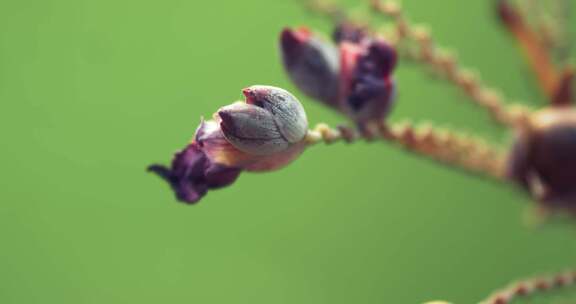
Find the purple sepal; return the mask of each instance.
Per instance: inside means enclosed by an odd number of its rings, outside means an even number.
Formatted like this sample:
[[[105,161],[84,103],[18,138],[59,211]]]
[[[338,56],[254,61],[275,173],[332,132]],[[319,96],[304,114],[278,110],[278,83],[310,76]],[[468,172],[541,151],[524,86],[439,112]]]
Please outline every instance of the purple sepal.
[[[389,112],[395,98],[396,92],[396,87],[391,74],[396,66],[397,60],[396,51],[384,41],[377,39],[365,40],[361,45],[351,45],[342,47],[341,51],[346,58],[352,58],[352,60],[343,61],[343,65],[348,65],[343,71],[342,82],[342,87],[347,89],[343,90],[343,97],[344,106],[349,114],[360,124],[368,121],[384,119]]]
[[[216,189],[228,186],[236,181],[242,170],[236,168],[232,168],[228,167],[218,164],[211,164],[205,171],[205,179],[206,183],[210,189]]]
[[[393,104],[395,95],[395,83],[388,79],[382,80],[368,75],[364,75],[355,79],[352,89],[346,101],[349,107],[352,111],[357,121],[361,123],[367,121],[383,119],[388,115]]]
[[[367,46],[367,51],[365,55],[359,58],[358,69],[359,73],[369,74],[381,78],[390,77],[397,64],[397,55],[396,50],[383,40],[375,39],[369,42]]]
[[[196,143],[192,143],[175,155],[170,168],[160,165],[153,165],[148,168],[148,171],[153,172],[168,182],[171,186],[177,199],[182,202],[190,204],[196,203],[206,194],[209,189],[214,189],[227,186],[234,182],[240,174],[241,170],[212,163]]]
[[[332,107],[347,115],[360,125],[376,120],[385,119],[393,103],[396,93],[396,85],[392,78],[392,74],[397,64],[397,54],[395,49],[385,41],[379,38],[370,37],[366,29],[359,25],[343,22],[336,28],[333,37],[339,46],[336,46],[320,39],[307,29],[285,29],[282,33],[280,39],[284,65],[293,82],[303,93]]]

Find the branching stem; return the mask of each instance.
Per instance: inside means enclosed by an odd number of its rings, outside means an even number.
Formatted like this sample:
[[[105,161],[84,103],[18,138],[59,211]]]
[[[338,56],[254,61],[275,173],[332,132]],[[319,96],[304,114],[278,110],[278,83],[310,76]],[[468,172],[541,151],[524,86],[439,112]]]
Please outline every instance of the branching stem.
[[[393,20],[395,25],[396,43],[409,42],[415,43],[417,48],[417,55],[409,56],[418,62],[426,65],[433,69],[437,74],[442,75],[453,84],[460,88],[471,100],[484,109],[498,122],[508,126],[516,126],[521,123],[531,112],[528,108],[520,105],[507,106],[505,99],[499,91],[482,83],[481,79],[469,69],[461,66],[455,57],[437,46],[430,33],[425,27],[412,25],[405,17],[401,8],[395,1],[382,2],[381,0],[372,0],[372,6],[375,11]]]

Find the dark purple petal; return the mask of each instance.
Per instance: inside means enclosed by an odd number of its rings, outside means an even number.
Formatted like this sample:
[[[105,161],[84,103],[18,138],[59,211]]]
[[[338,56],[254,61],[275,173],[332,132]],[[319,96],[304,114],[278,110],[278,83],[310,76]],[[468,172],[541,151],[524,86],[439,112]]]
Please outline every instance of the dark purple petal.
[[[238,177],[242,171],[242,170],[236,168],[232,168],[224,166],[217,164],[213,164],[207,168],[205,172],[207,186],[211,189],[215,189],[225,187],[233,183]]]
[[[196,203],[206,194],[209,189],[224,187],[232,183],[238,176],[241,170],[211,163],[206,155],[197,143],[192,143],[183,150],[177,153],[174,157],[171,168],[160,165],[153,165],[148,168],[148,171],[155,173],[169,183],[173,190],[177,199],[182,202],[190,204]]]
[[[207,163],[207,159],[205,153],[195,144],[191,144],[183,150],[175,154],[172,163],[172,175],[180,179],[186,178],[187,179],[197,179],[203,177],[203,171]]]
[[[396,66],[397,62],[397,55],[396,50],[383,40],[376,39],[370,42],[368,46],[366,55],[360,58],[359,67],[361,73],[367,73],[381,77],[389,77]]]
[[[204,183],[193,183],[184,179],[175,181],[171,184],[178,200],[185,203],[190,204],[195,204],[206,194],[208,190],[208,186]]]
[[[354,82],[350,95],[348,96],[347,103],[352,112],[355,119],[360,123],[368,121],[379,120],[384,119],[390,111],[394,102],[395,92],[395,83],[388,79],[383,80],[372,77],[363,77]]]

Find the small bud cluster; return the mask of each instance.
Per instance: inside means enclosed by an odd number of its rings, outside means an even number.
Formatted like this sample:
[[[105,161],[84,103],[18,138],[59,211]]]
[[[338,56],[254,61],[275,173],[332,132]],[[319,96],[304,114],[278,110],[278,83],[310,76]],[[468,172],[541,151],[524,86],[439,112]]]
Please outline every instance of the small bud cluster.
[[[329,106],[343,113],[361,126],[367,123],[384,119],[389,112],[396,94],[396,86],[392,76],[393,71],[396,65],[396,52],[389,43],[381,38],[368,35],[365,29],[350,23],[341,23],[334,32],[334,43],[325,40],[318,35],[305,28],[295,29],[286,29],[281,33],[280,42],[284,66],[288,74],[295,84],[304,94]]]
[[[576,167],[576,109],[574,108],[575,72],[573,67],[564,63],[559,66],[550,45],[546,43],[545,35],[529,19],[539,20],[546,10],[540,9],[533,12],[536,18],[530,18],[530,12],[523,10],[521,5],[508,0],[499,0],[497,7],[499,17],[503,24],[518,41],[526,55],[542,90],[549,100],[549,105],[543,109],[524,115],[515,129],[516,137],[508,163],[509,176],[539,202],[545,210],[562,210],[576,214],[576,191],[574,186]],[[557,25],[563,26],[561,17]],[[541,8],[543,4],[533,3]]]
[[[407,57],[428,66],[438,75],[443,77],[458,87],[475,103],[486,110],[497,121],[508,126],[513,126],[529,112],[528,108],[519,105],[507,106],[505,99],[499,91],[484,84],[478,75],[468,68],[462,67],[455,56],[451,53],[437,46],[430,32],[425,26],[413,25],[406,19],[400,6],[395,2],[388,2],[384,3],[379,0],[373,0],[372,5],[375,11],[391,18],[394,22],[397,43],[400,50],[407,52]]]
[[[326,15],[335,23],[331,42],[307,28],[285,29],[280,33],[280,49],[285,70],[297,88],[304,94],[342,113],[355,123],[358,128],[340,127],[333,129],[322,123],[309,132],[304,108],[292,94],[275,87],[257,86],[243,90],[247,100],[220,108],[212,120],[202,122],[191,144],[175,155],[170,168],[156,165],[149,168],[168,181],[181,201],[193,203],[205,195],[208,190],[226,186],[234,182],[242,171],[268,171],[280,168],[290,163],[309,145],[319,142],[331,143],[340,140],[352,142],[358,139],[387,141],[451,167],[463,169],[485,176],[517,183],[544,206],[554,209],[576,211],[576,193],[574,185],[576,178],[576,111],[573,107],[575,69],[555,66],[548,49],[543,46],[541,37],[530,27],[521,10],[507,0],[498,0],[496,8],[502,22],[518,40],[525,51],[542,88],[550,99],[550,106],[536,112],[523,106],[509,106],[498,91],[486,86],[471,69],[461,67],[455,56],[438,47],[427,28],[413,25],[406,19],[400,5],[392,1],[371,0],[374,11],[393,20],[393,33],[381,33],[366,22],[360,23],[347,19],[346,12],[330,1],[312,0],[309,7]],[[405,43],[415,46],[413,57],[453,83],[477,104],[488,111],[496,120],[517,133],[509,153],[501,153],[499,148],[475,136],[463,135],[425,125],[415,126],[410,123],[396,124],[389,122],[387,117],[396,99],[397,89],[394,73],[399,55],[406,55]]]
[[[393,20],[393,31],[387,31],[387,39],[403,58],[410,58],[424,64],[460,88],[472,100],[487,111],[497,121],[514,131],[517,135],[507,158],[503,158],[494,148],[479,141],[470,148],[462,160],[452,154],[448,157],[430,148],[436,144],[425,144],[426,139],[420,138],[417,151],[440,161],[476,172],[481,171],[493,176],[506,179],[517,183],[545,207],[554,210],[569,210],[576,213],[576,193],[574,185],[576,178],[572,173],[576,171],[576,153],[572,147],[576,142],[576,112],[572,105],[576,97],[574,93],[575,69],[569,65],[555,66],[551,47],[546,45],[542,33],[534,29],[520,3],[514,3],[510,0],[497,0],[496,10],[502,22],[518,41],[525,53],[543,91],[549,98],[551,105],[540,111],[535,111],[521,105],[506,105],[505,99],[499,91],[484,85],[479,76],[470,69],[461,67],[455,56],[439,48],[426,27],[413,25],[406,19],[400,5],[394,1],[370,0],[374,11]],[[352,31],[350,24],[341,22],[337,25],[339,29],[337,37],[357,37],[361,33],[368,36],[377,31],[370,28],[358,27],[359,31]],[[406,141],[410,139],[412,130],[408,127],[400,137],[389,136],[386,138],[407,147]],[[439,144],[443,141],[437,137],[431,137]],[[538,16],[545,12],[531,12]],[[458,150],[467,150],[460,148],[451,148]],[[458,146],[451,142],[452,147]]]
[[[332,128],[322,122],[310,131],[304,108],[294,95],[282,89],[268,86],[253,86],[242,90],[246,99],[220,108],[209,121],[202,120],[191,143],[174,155],[171,166],[151,165],[148,170],[164,179],[172,188],[178,200],[190,204],[198,202],[210,190],[225,187],[234,183],[242,172],[266,172],[282,168],[293,162],[306,148],[320,142],[326,143],[383,140],[439,163],[503,181],[516,183],[546,208],[576,213],[576,115],[574,87],[575,69],[569,66],[556,67],[550,53],[553,43],[545,44],[545,35],[530,28],[522,12],[508,0],[498,0],[496,8],[501,21],[515,37],[526,54],[543,91],[551,103],[542,110],[533,111],[521,106],[508,106],[499,92],[488,87],[470,69],[461,67],[455,57],[439,48],[426,28],[414,26],[404,17],[401,7],[395,2],[372,1],[372,7],[379,13],[393,19],[395,34],[383,37],[374,28],[346,20],[345,11],[331,3],[312,0],[311,8],[325,13],[335,24],[332,43],[306,28],[286,29],[280,33],[280,46],[283,63],[288,75],[302,93],[344,114],[356,124],[355,128],[343,126]],[[437,128],[430,124],[416,125],[408,122],[396,124],[386,120],[397,95],[394,74],[399,54],[425,64],[457,86],[477,104],[488,111],[496,120],[515,132],[514,144],[508,153],[501,153],[500,149],[475,136]],[[570,271],[546,278],[537,278],[518,282],[490,296],[482,304],[508,304],[516,299],[576,284],[576,272]],[[402,43],[415,43],[416,48],[403,53]],[[442,300],[427,304],[449,304]]]

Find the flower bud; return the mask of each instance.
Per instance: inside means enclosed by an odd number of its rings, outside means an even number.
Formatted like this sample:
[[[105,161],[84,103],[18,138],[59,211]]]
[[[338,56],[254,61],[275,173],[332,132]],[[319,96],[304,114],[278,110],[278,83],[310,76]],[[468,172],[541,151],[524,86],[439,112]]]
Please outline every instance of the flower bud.
[[[280,41],[280,45],[284,66],[291,79],[300,90],[309,97],[330,105],[336,105],[338,96],[338,78],[339,64],[338,49],[330,43],[318,37],[305,28],[296,30],[288,29],[284,29],[281,34]]]
[[[360,125],[370,121],[384,119],[388,113],[394,100],[396,90],[392,75],[397,63],[397,53],[391,46],[381,39],[368,37],[366,31],[355,25],[343,23],[337,29],[333,37],[339,44],[338,48],[325,41],[318,39],[309,30],[283,30],[281,37],[281,44],[285,67],[295,84],[307,95],[323,102],[348,116]]]
[[[173,190],[177,199],[186,203],[192,204],[197,202],[207,193],[208,189],[215,189],[227,186],[234,182],[240,174],[241,170],[236,168],[227,167],[210,161],[198,144],[192,143],[183,150],[175,155],[170,169],[161,165],[153,165],[148,168],[149,171],[157,174],[169,183]]]
[[[253,86],[243,91],[246,96],[246,103],[238,102],[220,109],[214,116],[215,120],[202,121],[196,131],[193,142],[175,155],[170,168],[160,165],[151,165],[148,170],[158,175],[170,184],[178,200],[191,204],[198,202],[211,189],[217,189],[232,184],[242,171],[251,171],[260,172],[280,169],[295,160],[303,151],[306,146],[304,139],[307,132],[307,122],[304,110],[296,98],[288,92],[278,88],[263,86]]]
[[[543,202],[551,206],[569,208],[576,212],[576,108],[549,108],[533,114],[526,127],[518,135],[508,163],[509,167],[509,177]]]
[[[299,101],[290,93],[282,89],[266,86],[254,86],[243,90],[246,99],[246,103],[239,102],[222,108],[217,112],[221,120],[220,126],[224,135],[228,141],[240,150],[253,155],[270,155],[287,150],[290,146],[299,142],[305,137],[308,129],[307,119],[303,108]]]
[[[395,97],[395,84],[391,76],[391,74],[396,65],[397,60],[395,50],[382,40],[376,39],[369,39],[360,44],[342,43],[340,47],[341,61],[341,72],[340,87],[341,103],[344,111],[356,121],[360,123],[373,120],[379,120],[386,117],[391,107]]]

